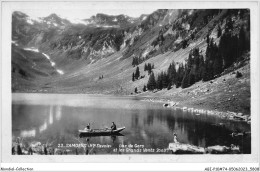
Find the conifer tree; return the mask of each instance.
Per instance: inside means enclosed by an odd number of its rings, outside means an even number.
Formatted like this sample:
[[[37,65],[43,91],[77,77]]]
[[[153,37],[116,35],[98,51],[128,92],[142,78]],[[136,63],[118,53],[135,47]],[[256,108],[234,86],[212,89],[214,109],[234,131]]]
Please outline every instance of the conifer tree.
[[[156,87],[156,83],[154,73],[152,72],[148,80],[147,87],[148,90],[154,90]]]
[[[151,71],[152,68],[150,63],[148,63],[148,71]]]
[[[188,75],[188,83],[187,87],[188,87],[194,84],[195,82],[195,76],[191,71]]]
[[[243,18],[245,12],[244,9],[240,9],[242,10],[239,10],[239,17],[242,18]]]
[[[167,88],[168,84],[168,77],[166,72],[162,72],[162,88]]]
[[[220,25],[218,25],[217,34],[218,39],[222,34],[222,31]]]
[[[152,71],[152,66],[149,62],[147,66],[148,74],[150,75]]]
[[[138,65],[137,57],[133,57],[132,66],[134,66]]]
[[[209,32],[207,35],[207,38],[206,41],[208,45],[210,41],[209,34]]]
[[[204,58],[201,54],[199,58],[200,60],[199,61],[199,65],[198,74],[196,75],[198,78],[194,80],[198,81],[202,79],[203,74],[205,66],[204,62]]]
[[[239,55],[239,40],[237,35],[235,35],[231,37],[231,48],[229,53],[231,54],[228,54],[232,57],[231,60],[232,60],[232,64],[238,59]]]
[[[170,82],[167,87],[167,90],[170,90],[172,85],[171,84]]]
[[[199,50],[198,48],[196,49],[195,50],[193,54],[194,54],[193,67],[194,65],[193,70],[194,78],[195,82],[199,81],[201,79],[200,76],[200,57]]]
[[[217,75],[221,74],[223,70],[223,61],[222,57],[218,52],[217,56],[214,61],[213,68],[214,76]]]
[[[135,81],[135,73],[133,71],[132,77],[132,81]]]
[[[162,83],[163,85],[162,80],[162,73],[163,72],[159,73],[156,81],[156,88],[160,90],[162,89]]]
[[[219,50],[220,54],[223,58],[224,62],[224,68],[227,68],[232,65],[234,61],[238,58],[239,54],[239,44],[238,37],[235,35],[231,35],[231,33],[229,32],[223,34],[220,40],[219,46]]]
[[[228,50],[229,44],[228,46],[229,42],[229,39],[231,39],[231,35],[230,34],[225,32],[221,37],[220,39],[219,46],[219,51],[221,56],[223,57],[225,66],[224,66],[225,68],[229,67],[230,63],[228,57]]]
[[[146,85],[144,85],[143,90],[143,92],[147,91]]]
[[[242,52],[244,52],[246,49],[247,51],[246,41],[247,43],[246,39],[244,27],[243,26],[240,28],[239,37],[239,53],[241,56]]]
[[[145,63],[144,67],[144,71],[148,70],[147,69],[147,64]]]
[[[205,63],[202,74],[202,80],[205,81],[211,80],[210,79],[210,66],[208,58],[207,60],[206,58]]]
[[[188,45],[187,46],[188,42],[185,38],[182,43],[182,48],[185,49]]]
[[[233,30],[233,23],[231,18],[230,17],[228,18],[227,19],[225,27],[225,32],[228,32]]]
[[[181,85],[182,88],[187,88],[189,86],[188,83],[189,82],[188,79],[188,72],[186,71],[182,80]]]
[[[138,79],[140,75],[139,67],[137,66],[135,74],[135,79]]]
[[[176,68],[175,62],[173,61],[170,65],[167,72],[168,73],[167,76],[168,74],[168,79],[171,86],[175,84],[176,84],[177,73]]]
[[[184,68],[183,64],[180,64],[177,71],[176,82],[176,88],[180,87],[183,79],[184,74],[185,70],[184,72]]]

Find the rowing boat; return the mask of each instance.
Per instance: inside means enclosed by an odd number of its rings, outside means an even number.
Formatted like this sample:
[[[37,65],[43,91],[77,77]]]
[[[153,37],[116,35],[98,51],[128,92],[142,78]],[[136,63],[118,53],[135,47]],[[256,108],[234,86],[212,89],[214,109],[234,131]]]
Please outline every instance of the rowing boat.
[[[121,134],[119,133],[125,129],[125,127],[120,127],[122,128],[117,128],[116,130],[110,131],[112,130],[107,128],[105,129],[99,129],[83,130],[79,130],[80,136],[103,136],[116,135]]]

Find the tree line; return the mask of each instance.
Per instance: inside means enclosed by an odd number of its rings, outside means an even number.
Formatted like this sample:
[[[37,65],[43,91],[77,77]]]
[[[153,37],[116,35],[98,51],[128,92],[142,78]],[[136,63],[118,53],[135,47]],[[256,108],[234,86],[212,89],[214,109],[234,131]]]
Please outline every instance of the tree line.
[[[154,64],[149,63],[147,64],[145,63],[144,67],[144,71],[148,71],[149,76],[150,75],[152,71],[153,68],[154,70]]]
[[[207,36],[207,47],[205,57],[200,54],[199,48],[192,49],[189,53],[189,56],[184,64],[181,63],[177,66],[174,61],[170,64],[167,71],[160,72],[156,78],[152,71],[147,84],[147,89],[150,90],[158,89],[160,90],[164,88],[170,89],[174,84],[177,88],[179,87],[186,88],[201,80],[204,81],[208,81],[213,79],[219,76],[225,69],[229,67],[235,62],[239,59],[244,52],[250,50],[250,38],[246,35],[246,31],[245,27],[241,27],[238,35],[234,35],[232,32],[233,28],[232,25],[231,20],[228,20],[226,25],[224,35],[219,25],[217,31],[217,36],[221,38],[218,46],[214,41],[213,38],[209,39],[209,33]]]
[[[147,64],[145,63],[144,67],[144,71],[148,71],[148,75],[150,75],[152,73],[152,69],[154,69],[154,64],[149,63]],[[134,81],[138,79],[139,79],[140,75],[140,71],[138,66],[137,65],[136,70],[137,71],[133,72],[132,77],[132,81]],[[144,74],[143,76],[140,77],[143,78],[144,78]]]
[[[140,71],[138,65],[136,68],[136,72],[133,72],[132,77],[132,81],[134,81],[138,79],[140,75]]]
[[[144,61],[144,59],[136,56],[134,58],[133,56],[132,66],[134,66],[134,67],[138,65]]]

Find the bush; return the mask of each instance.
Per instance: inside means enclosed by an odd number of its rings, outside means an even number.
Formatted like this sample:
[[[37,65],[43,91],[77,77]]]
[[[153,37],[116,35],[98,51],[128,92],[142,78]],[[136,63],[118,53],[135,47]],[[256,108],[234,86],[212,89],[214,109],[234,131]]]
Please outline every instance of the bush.
[[[238,78],[242,77],[242,73],[238,71],[236,73],[236,78]]]

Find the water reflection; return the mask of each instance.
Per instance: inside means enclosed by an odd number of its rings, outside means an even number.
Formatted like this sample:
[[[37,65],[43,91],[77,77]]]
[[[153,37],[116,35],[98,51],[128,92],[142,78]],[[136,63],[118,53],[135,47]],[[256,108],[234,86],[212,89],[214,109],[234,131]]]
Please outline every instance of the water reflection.
[[[47,121],[46,121],[40,126],[39,127],[39,133],[41,133],[46,130],[48,125],[47,126]]]
[[[177,133],[179,142],[205,147],[215,145],[227,145],[234,144],[243,146],[244,153],[251,153],[251,138],[237,139],[232,138],[230,135],[234,130],[246,131],[250,131],[250,125],[243,123],[239,123],[232,121],[228,121],[209,115],[203,115],[197,116],[192,113],[186,111],[164,108],[159,104],[153,104],[136,100],[127,99],[119,100],[114,99],[108,100],[104,100],[100,97],[99,104],[95,103],[91,104],[91,100],[88,100],[90,105],[86,107],[82,106],[68,106],[57,103],[49,105],[21,104],[13,104],[12,109],[12,129],[14,138],[19,136],[28,138],[33,137],[33,141],[52,142],[56,148],[58,144],[71,144],[75,143],[96,144],[106,144],[111,145],[111,148],[103,149],[89,148],[88,153],[106,154],[107,153],[121,153],[119,152],[113,152],[113,148],[118,148],[119,144],[134,144],[145,145],[145,148],[167,148],[169,143],[173,141],[173,133]],[[87,140],[84,138],[79,138],[78,130],[84,128],[87,123],[91,123],[91,129],[109,127],[112,121],[116,123],[118,128],[124,126],[127,128],[121,133],[125,136],[110,136],[92,137]],[[72,153],[86,154],[87,149],[79,148],[70,148]],[[100,107],[104,102],[112,104],[122,105],[123,108],[113,108],[113,105],[109,108]],[[213,124],[224,123],[221,127]]]
[[[28,137],[35,137],[36,135],[36,129],[31,129],[33,130],[22,130],[20,136],[21,137],[27,138]]]
[[[52,124],[53,122],[53,106],[50,106],[49,117],[49,124]]]
[[[62,115],[61,110],[61,106],[56,106],[56,120],[60,121],[59,120],[61,119]]]

